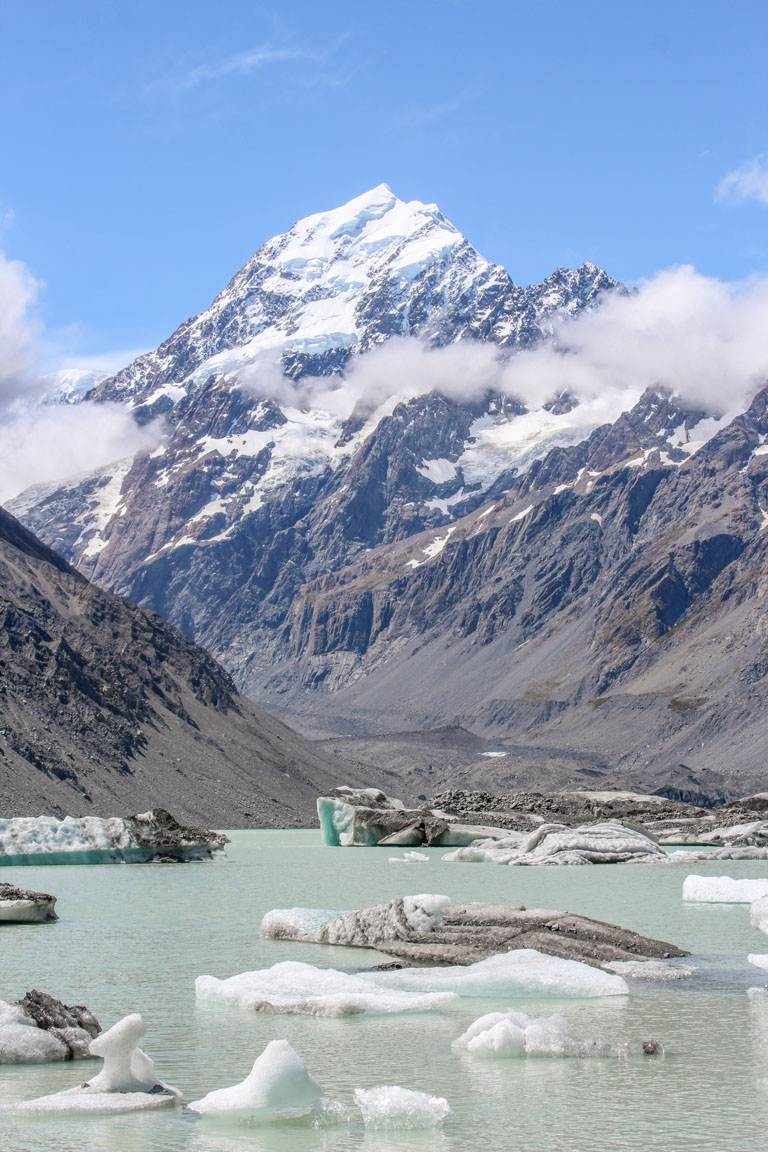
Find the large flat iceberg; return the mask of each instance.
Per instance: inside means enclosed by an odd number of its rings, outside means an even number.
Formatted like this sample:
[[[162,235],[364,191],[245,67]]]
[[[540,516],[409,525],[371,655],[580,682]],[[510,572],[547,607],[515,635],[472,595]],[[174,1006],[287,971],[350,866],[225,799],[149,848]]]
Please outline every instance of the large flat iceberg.
[[[768,879],[737,879],[727,876],[712,877],[692,874],[686,877],[683,884],[683,900],[694,902],[727,903],[750,903],[768,895]]]
[[[222,980],[206,974],[196,979],[196,996],[199,1003],[229,1002],[251,1010],[322,1016],[338,1016],[362,1013],[396,1013],[440,1008],[462,997],[500,997],[534,995],[570,997],[596,997],[628,994],[628,987],[623,978],[577,961],[548,955],[530,949],[519,949],[464,966],[410,968],[349,973],[298,962],[281,962],[268,969],[247,972]]]
[[[612,822],[574,827],[558,824],[543,824],[522,839],[518,833],[502,839],[480,840],[445,855],[444,860],[451,861],[523,866],[560,865],[574,865],[647,862],[666,860],[666,853],[648,836],[636,829]]]
[[[215,832],[183,826],[162,808],[126,817],[65,817],[61,819],[47,816],[6,818],[0,820],[0,865],[85,864],[144,862],[155,860],[187,861],[211,858],[221,852],[227,838]]]

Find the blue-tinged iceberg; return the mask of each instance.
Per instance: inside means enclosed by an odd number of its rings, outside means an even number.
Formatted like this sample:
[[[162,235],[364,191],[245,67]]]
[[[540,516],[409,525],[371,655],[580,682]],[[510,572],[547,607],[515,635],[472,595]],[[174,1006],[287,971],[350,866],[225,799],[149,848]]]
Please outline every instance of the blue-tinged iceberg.
[[[138,863],[158,860],[175,862],[208,859],[221,853],[227,841],[223,835],[207,830],[184,826],[162,808],[124,817],[66,817],[59,819],[51,816],[0,818],[0,865],[14,866],[60,864]]]

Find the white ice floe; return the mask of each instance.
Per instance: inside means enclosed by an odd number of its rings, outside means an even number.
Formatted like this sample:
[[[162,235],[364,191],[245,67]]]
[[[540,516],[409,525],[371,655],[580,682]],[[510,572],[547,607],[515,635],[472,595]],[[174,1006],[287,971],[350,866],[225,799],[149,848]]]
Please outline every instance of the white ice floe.
[[[69,1060],[87,1055],[92,1035],[79,1027],[63,1027],[50,1031],[42,1027],[17,1004],[11,1004],[0,1000],[0,1064],[44,1063]]]
[[[450,1114],[450,1108],[446,1099],[392,1085],[364,1089],[356,1089],[354,1095],[355,1101],[361,1112],[366,1127],[384,1129],[423,1129],[437,1126]]]
[[[695,968],[662,960],[622,960],[606,962],[603,967],[608,970],[627,978],[638,980],[663,981],[670,981],[688,978],[695,973]]]
[[[482,1057],[505,1058],[527,1055],[554,1056],[602,1056],[611,1054],[610,1046],[596,1040],[579,1037],[573,1033],[566,1018],[560,1015],[538,1018],[532,1018],[521,1012],[509,1011],[487,1014],[474,1021],[464,1033],[453,1042],[454,1047]]]
[[[768,954],[748,954],[747,959],[750,964],[763,970],[768,970]]]
[[[134,1014],[126,1017],[91,1041],[90,1049],[92,1055],[101,1057],[104,1061],[102,1069],[88,1081],[74,1088],[55,1094],[0,1107],[0,1111],[31,1113],[62,1113],[77,1112],[116,1113],[161,1107],[177,1102],[180,1097],[178,1090],[157,1080],[152,1059],[137,1046],[146,1029],[141,1016]]]
[[[441,1008],[461,997],[503,997],[523,995],[547,995],[567,997],[596,997],[628,994],[628,986],[621,976],[605,972],[578,961],[546,955],[531,949],[519,949],[465,966],[408,968],[400,970],[348,973],[297,962],[283,962],[266,969],[247,972],[222,980],[205,974],[196,979],[196,996],[199,1003],[233,1003],[250,1010],[322,1016],[342,1016],[366,1012],[384,1014]]]
[[[448,896],[427,893],[408,896],[360,910],[347,912],[335,912],[317,909],[279,909],[268,912],[261,921],[261,934],[268,938],[292,939],[337,945],[368,947],[381,940],[401,938],[413,932],[425,935],[442,924],[445,912],[451,901]]]
[[[692,874],[686,877],[683,886],[683,899],[687,901],[717,903],[750,903],[768,895],[768,879],[751,879],[745,878],[737,879],[727,876],[712,877]]]
[[[666,854],[652,839],[636,829],[619,824],[604,823],[571,827],[560,824],[543,824],[522,839],[519,833],[511,834],[508,838],[479,840],[444,856],[445,861],[473,862],[528,866],[543,865],[573,865],[666,860]]]
[[[253,1122],[295,1118],[308,1115],[319,1105],[322,1098],[322,1089],[308,1073],[302,1059],[285,1038],[270,1042],[255,1062],[248,1076],[240,1083],[210,1092],[204,1097],[190,1103],[189,1108],[200,1115]]]
[[[156,810],[129,817],[65,817],[61,819],[47,816],[0,818],[0,865],[31,864],[87,864],[149,861],[163,855],[185,860],[211,857],[226,841],[191,829],[183,828],[164,812]],[[169,829],[168,822],[175,826]]]
[[[394,863],[428,862],[430,858],[427,854],[416,851],[407,851],[403,853],[402,857],[389,857],[387,862]]]
[[[768,895],[759,898],[753,901],[750,908],[750,919],[752,926],[756,928],[763,933],[768,934]]]

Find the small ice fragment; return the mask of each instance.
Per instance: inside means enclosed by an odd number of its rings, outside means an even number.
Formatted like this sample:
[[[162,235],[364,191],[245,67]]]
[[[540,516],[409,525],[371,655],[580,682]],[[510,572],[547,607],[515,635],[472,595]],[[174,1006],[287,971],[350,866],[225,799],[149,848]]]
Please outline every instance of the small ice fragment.
[[[240,1083],[210,1092],[204,1097],[190,1103],[189,1108],[200,1115],[247,1121],[267,1121],[305,1116],[318,1106],[322,1098],[322,1089],[308,1073],[302,1059],[285,1038],[270,1042],[255,1062],[248,1076]]]
[[[747,958],[749,963],[763,970],[768,970],[768,954],[749,954]]]
[[[695,968],[671,963],[661,960],[631,960],[627,961],[613,961],[607,962],[603,965],[605,969],[631,979],[668,981],[688,978],[695,973]]]
[[[446,1099],[397,1086],[386,1085],[367,1089],[355,1089],[354,1099],[360,1110],[366,1127],[384,1129],[420,1129],[438,1126],[450,1114],[450,1107]]]
[[[401,857],[389,857],[388,860],[390,863],[413,862],[428,862],[430,858],[428,855],[417,851],[405,851]]]
[[[723,903],[750,903],[764,896],[768,896],[768,879],[737,879],[727,876],[712,877],[692,874],[686,877],[683,886],[683,899],[687,901]]]
[[[750,912],[750,919],[752,926],[756,928],[763,933],[768,934],[768,896],[764,896],[752,901]]]
[[[611,1053],[610,1046],[594,1040],[579,1037],[572,1033],[565,1017],[558,1015],[540,1018],[530,1018],[522,1013],[511,1011],[486,1014],[473,1022],[465,1032],[453,1042],[453,1047],[463,1049],[474,1055],[493,1058],[519,1057],[525,1055],[562,1056],[605,1056]]]

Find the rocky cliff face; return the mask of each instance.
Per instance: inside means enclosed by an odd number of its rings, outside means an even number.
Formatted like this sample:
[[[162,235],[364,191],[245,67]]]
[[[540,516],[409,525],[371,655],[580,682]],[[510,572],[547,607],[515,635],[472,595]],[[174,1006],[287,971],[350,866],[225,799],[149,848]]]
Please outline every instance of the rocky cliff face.
[[[446,531],[425,533],[370,551],[362,561],[307,585],[291,610],[291,653],[306,683],[326,692],[338,715],[358,717],[398,716],[401,728],[460,723],[476,731],[524,740],[572,760],[562,779],[575,780],[584,751],[591,751],[590,776],[609,776],[620,765],[622,777],[648,788],[664,786],[690,764],[758,789],[765,777],[763,742],[768,734],[768,644],[765,621],[768,552],[768,389],[762,390],[747,412],[722,429],[692,457],[671,458],[666,431],[699,417],[677,412],[667,399],[649,393],[618,425],[598,430],[577,448],[555,449],[493,503],[456,520]]]
[[[219,823],[284,824],[311,819],[317,789],[337,780],[335,763],[238,695],[230,677],[211,657],[157,617],[95,587],[0,508],[0,782],[4,816],[43,814],[119,814],[161,802],[183,817]]]

